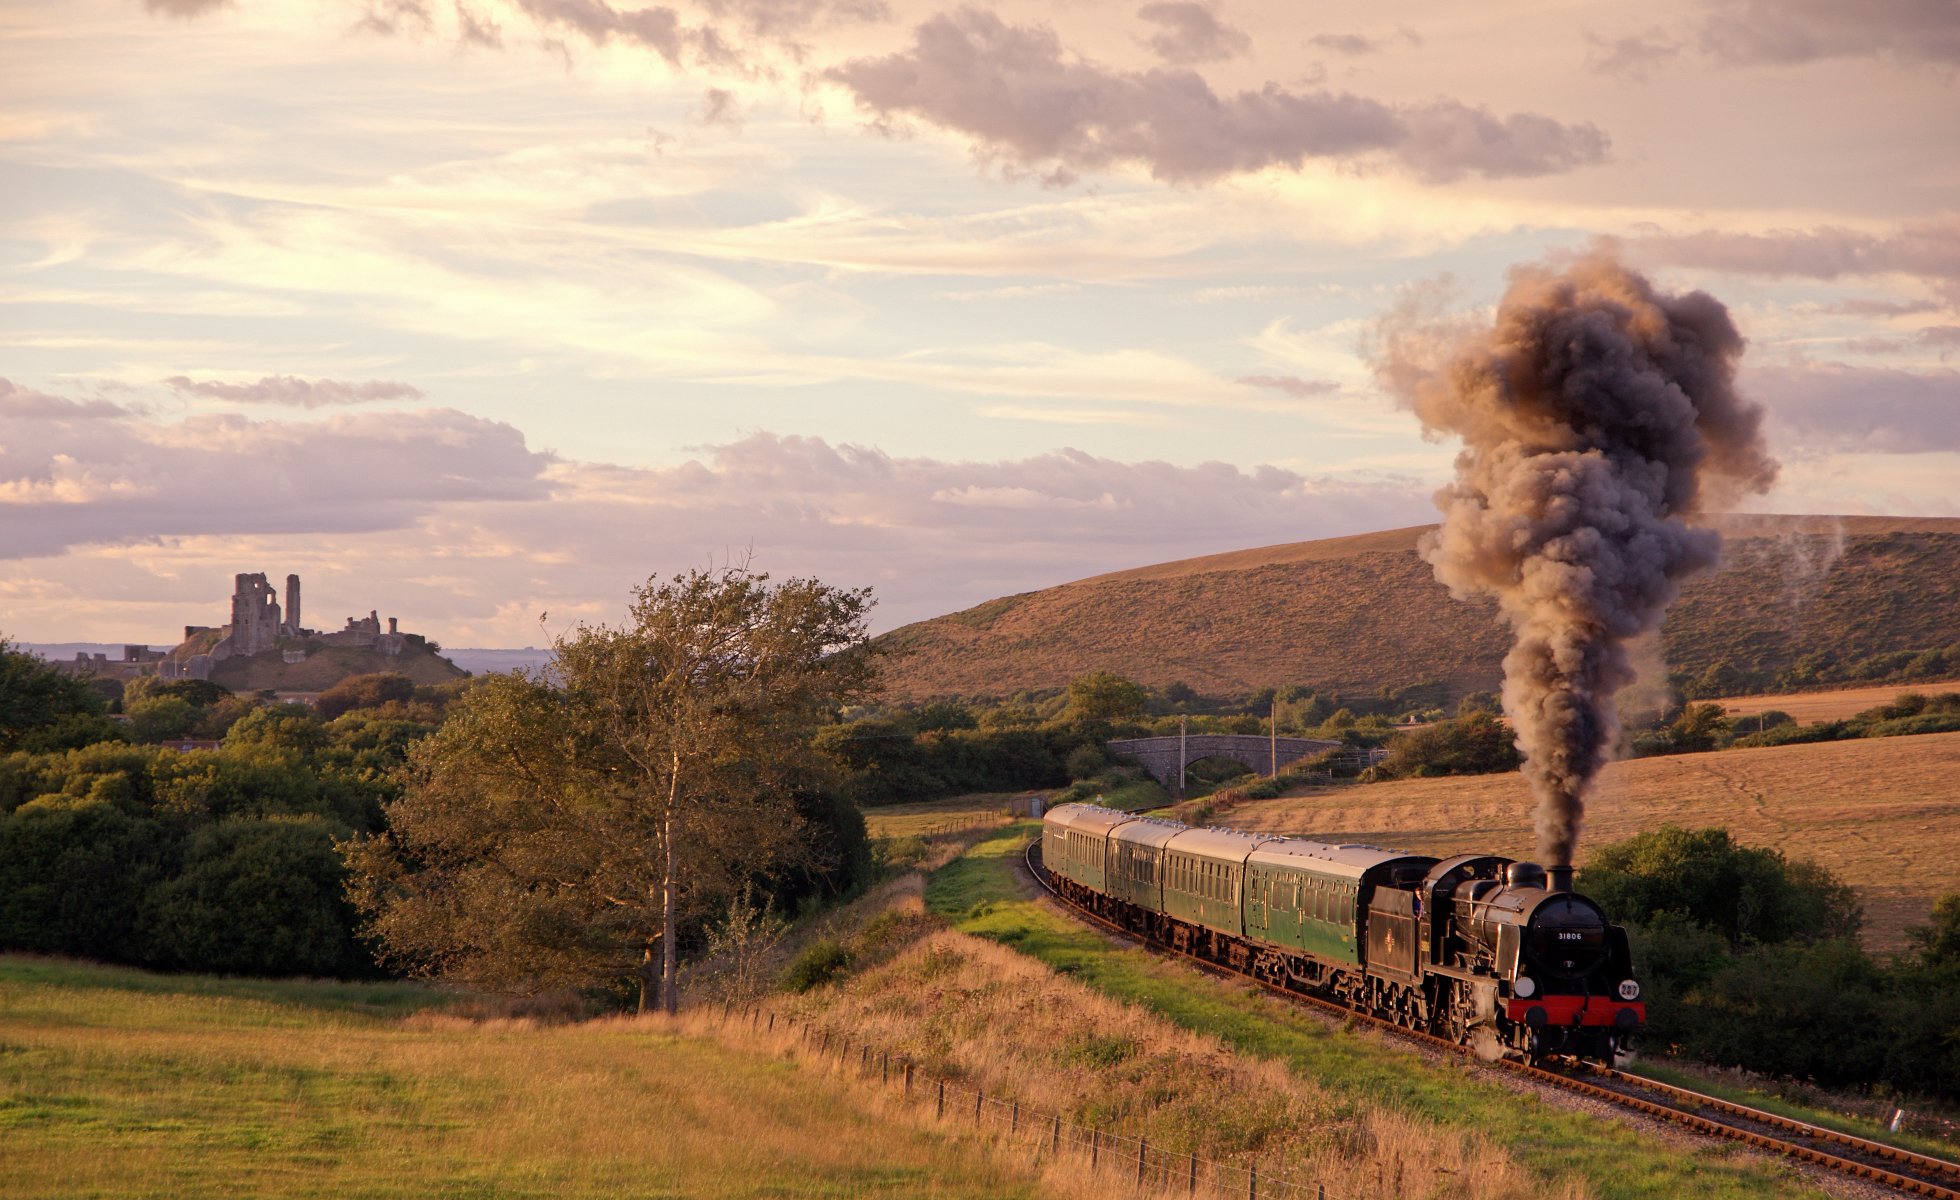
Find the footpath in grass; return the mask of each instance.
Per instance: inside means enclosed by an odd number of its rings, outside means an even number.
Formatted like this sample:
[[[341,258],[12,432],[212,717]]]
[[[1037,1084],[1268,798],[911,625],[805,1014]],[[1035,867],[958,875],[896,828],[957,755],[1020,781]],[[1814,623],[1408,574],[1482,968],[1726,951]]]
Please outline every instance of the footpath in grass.
[[[1005,943],[1113,997],[1137,1003],[1181,1025],[1217,1035],[1242,1052],[1286,1062],[1292,1070],[1359,1108],[1382,1105],[1437,1124],[1481,1131],[1536,1171],[1580,1174],[1603,1200],[1672,1200],[1677,1197],[1774,1197],[1820,1194],[1805,1179],[1781,1164],[1743,1158],[1722,1145],[1684,1152],[1625,1126],[1545,1103],[1455,1064],[1434,1065],[1370,1032],[1335,1028],[1304,1014],[1289,1013],[1281,1002],[1245,987],[1204,977],[1173,961],[1121,945],[1025,896],[1014,874],[1017,858],[1038,824],[1026,821],[933,874],[927,889],[927,905],[964,931]]]
[[[363,1197],[1009,1197],[1034,1195],[1032,1186],[952,1135],[892,1123],[860,1109],[821,1076],[670,1030],[657,1020],[616,1019],[560,1026],[468,1021],[429,1010],[437,994],[405,985],[230,982],[0,956],[0,1194],[13,1198],[274,1196],[353,1200]]]

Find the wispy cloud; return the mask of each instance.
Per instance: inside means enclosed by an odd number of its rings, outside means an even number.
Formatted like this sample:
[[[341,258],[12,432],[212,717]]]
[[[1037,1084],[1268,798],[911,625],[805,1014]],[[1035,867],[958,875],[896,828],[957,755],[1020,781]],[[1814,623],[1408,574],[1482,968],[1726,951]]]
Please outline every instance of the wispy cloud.
[[[213,380],[197,381],[184,376],[174,376],[163,381],[180,394],[235,403],[297,407],[305,409],[386,401],[418,400],[424,395],[420,390],[408,384],[396,381],[376,380],[354,383],[322,379],[310,381],[290,376],[267,376],[250,383],[230,383]]]

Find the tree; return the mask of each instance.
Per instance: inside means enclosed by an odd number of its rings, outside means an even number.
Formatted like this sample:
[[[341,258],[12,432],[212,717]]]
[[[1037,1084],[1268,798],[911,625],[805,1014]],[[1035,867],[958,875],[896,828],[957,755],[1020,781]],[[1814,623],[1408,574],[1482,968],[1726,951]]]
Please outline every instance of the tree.
[[[1145,711],[1146,694],[1142,686],[1109,671],[1095,671],[1073,679],[1068,686],[1068,707],[1071,716],[1083,720],[1108,720],[1142,715]]]
[[[1940,897],[1933,906],[1931,924],[1923,926],[1912,926],[1907,929],[1907,938],[1915,945],[1928,965],[1960,965],[1960,893],[1949,893]]]
[[[353,896],[387,958],[412,970],[522,991],[544,986],[596,986],[621,976],[637,976],[642,1011],[656,990],[666,1011],[676,1010],[679,944],[683,923],[701,924],[760,872],[807,854],[806,824],[796,805],[820,769],[811,734],[841,706],[868,697],[874,672],[865,626],[871,594],[794,579],[772,587],[767,576],[730,566],[639,586],[622,627],[583,626],[556,641],[552,680],[498,675],[465,695],[440,731],[413,746],[405,794],[387,807],[388,833],[348,846]]]
[[[315,708],[323,720],[332,720],[351,710],[365,708],[377,708],[389,702],[406,703],[414,699],[416,690],[414,682],[405,675],[393,672],[349,676],[330,687],[318,696]]]
[[[86,680],[67,675],[34,655],[18,650],[6,639],[0,636],[0,753],[15,749],[44,750],[66,749],[117,736],[112,725],[103,716],[105,702]]]
[[[1597,849],[1578,880],[1579,889],[1598,901],[1615,920],[1646,925],[1659,914],[1672,913],[1723,934],[1733,946],[1854,937],[1863,917],[1854,891],[1821,866],[1805,860],[1789,861],[1777,850],[1736,844],[1724,828],[1689,830],[1675,826],[1665,826]]]

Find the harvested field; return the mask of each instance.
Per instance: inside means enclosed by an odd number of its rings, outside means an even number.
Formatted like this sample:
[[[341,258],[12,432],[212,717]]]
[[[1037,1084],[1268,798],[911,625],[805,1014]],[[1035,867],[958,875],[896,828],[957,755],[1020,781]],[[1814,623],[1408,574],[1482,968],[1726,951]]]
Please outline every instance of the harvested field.
[[[1796,721],[1804,724],[1844,719],[1874,707],[1891,702],[1905,692],[1916,692],[1930,695],[1960,691],[1960,680],[1908,685],[1894,684],[1775,695],[1729,697],[1713,701],[1733,717],[1745,717],[1774,710],[1789,714]],[[1752,732],[1747,722],[1739,724],[1739,732]]]
[[[1026,793],[977,793],[924,802],[868,807],[862,809],[869,835],[876,838],[923,836],[1008,823],[1011,804]]]
[[[1905,926],[1927,921],[1933,899],[1960,886],[1960,733],[1726,751],[1629,761],[1609,766],[1589,810],[1581,851],[1666,824],[1727,827],[1744,843],[1774,847],[1791,857],[1815,859],[1858,889],[1866,907],[1865,943],[1879,952],[1903,947]],[[1534,853],[1530,799],[1522,776],[1511,774],[1318,788],[1300,795],[1242,804],[1220,819],[1232,827],[1372,842],[1440,856],[1480,849],[1528,858]]]

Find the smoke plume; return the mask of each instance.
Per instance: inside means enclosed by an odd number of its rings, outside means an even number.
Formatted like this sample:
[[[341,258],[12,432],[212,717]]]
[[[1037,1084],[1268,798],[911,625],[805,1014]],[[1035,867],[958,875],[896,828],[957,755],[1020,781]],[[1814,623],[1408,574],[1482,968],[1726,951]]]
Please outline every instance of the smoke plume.
[[[1706,505],[1770,486],[1777,471],[1761,436],[1762,409],[1737,395],[1733,378],[1744,343],[1723,305],[1703,292],[1669,296],[1607,255],[1596,254],[1559,271],[1546,267],[1517,268],[1490,329],[1450,334],[1407,314],[1385,321],[1379,370],[1433,434],[1461,437],[1456,480],[1435,497],[1445,519],[1421,547],[1439,579],[1459,598],[1492,595],[1515,632],[1505,663],[1503,697],[1536,799],[1539,853],[1547,864],[1571,863],[1589,788],[1612,752],[1619,726],[1613,697],[1636,677],[1630,644],[1657,629],[1684,578],[1716,563],[1720,534],[1696,524]]]

